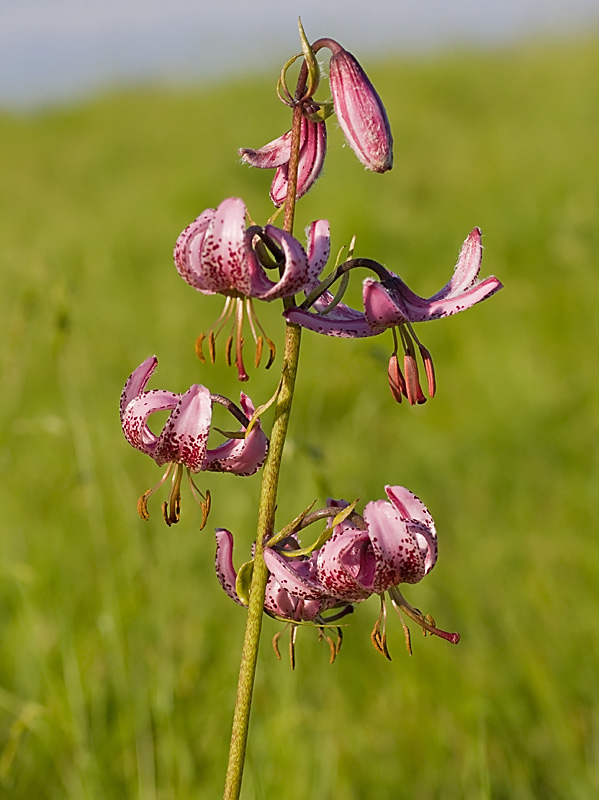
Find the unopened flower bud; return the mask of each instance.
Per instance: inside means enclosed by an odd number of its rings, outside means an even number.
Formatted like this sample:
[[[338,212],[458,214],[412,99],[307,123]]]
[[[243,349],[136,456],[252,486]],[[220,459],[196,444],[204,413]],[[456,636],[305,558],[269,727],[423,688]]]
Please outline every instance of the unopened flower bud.
[[[340,125],[348,142],[364,166],[375,172],[382,173],[392,168],[393,161],[392,138],[389,122],[382,101],[359,63],[349,52],[332,40],[328,40],[328,45],[332,51],[329,67],[329,77],[335,111]]]

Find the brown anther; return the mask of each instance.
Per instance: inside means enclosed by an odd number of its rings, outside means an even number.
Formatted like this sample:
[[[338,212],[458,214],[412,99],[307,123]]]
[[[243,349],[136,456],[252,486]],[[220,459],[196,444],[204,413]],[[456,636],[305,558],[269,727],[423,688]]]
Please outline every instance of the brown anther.
[[[420,344],[419,345],[420,352],[425,369],[427,380],[429,397],[433,398],[435,396],[436,386],[434,367],[431,355],[427,348]]]
[[[273,636],[272,643],[273,649],[278,660],[281,661],[281,656],[278,644],[282,634],[281,630]]]
[[[206,360],[203,353],[203,342],[205,337],[205,333],[201,333],[197,338],[195,344],[195,351],[198,358],[202,364],[206,364]]]
[[[343,634],[342,629],[341,627],[337,627],[337,636],[336,651],[336,655],[339,653],[342,645],[343,639]]]
[[[406,647],[409,655],[411,656],[412,654],[411,637],[410,632],[408,628],[403,619],[400,616],[400,620],[403,628],[405,639]]]
[[[328,644],[330,649],[330,658],[329,663],[332,664],[334,663],[337,653],[336,645],[332,638],[328,636],[324,637]]]
[[[296,669],[295,668],[295,642],[297,634],[298,625],[292,625],[290,632],[290,643],[289,647],[290,657],[290,665],[292,670]]]
[[[204,500],[200,504],[201,509],[202,513],[202,518],[199,530],[203,530],[206,524],[209,514],[211,506],[211,496],[209,490],[206,490],[206,495]]]
[[[404,365],[406,388],[408,401],[411,405],[425,403],[426,399],[420,386],[418,372],[417,363],[414,355],[410,353],[405,353],[404,358]]]
[[[208,341],[208,345],[211,363],[214,364],[216,355],[215,350],[215,337],[214,332],[212,329],[209,334]]]
[[[274,342],[267,337],[267,344],[269,348],[270,356],[269,354],[269,359],[267,363],[265,368],[268,369],[271,367],[275,360],[276,350]]]
[[[225,350],[225,359],[227,366],[231,367],[232,361],[231,357],[233,341],[233,336],[234,335],[230,334],[226,341]]]
[[[407,396],[405,380],[401,371],[396,353],[393,353],[389,361],[388,370],[388,376],[389,384],[393,397],[398,403],[402,403],[402,396]]]
[[[138,499],[137,506],[137,510],[140,517],[145,521],[149,520],[149,513],[147,507],[147,501],[149,497],[153,490],[149,489]]]
[[[263,337],[259,336],[256,341],[255,361],[255,365],[256,369],[259,366],[262,354],[263,348]]]

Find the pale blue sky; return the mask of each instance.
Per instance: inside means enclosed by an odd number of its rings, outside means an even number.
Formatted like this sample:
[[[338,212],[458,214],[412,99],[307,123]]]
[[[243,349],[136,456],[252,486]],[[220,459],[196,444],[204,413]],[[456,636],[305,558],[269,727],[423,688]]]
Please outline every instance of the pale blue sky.
[[[144,82],[214,81],[227,74],[254,69],[269,62],[275,64],[298,49],[296,21],[300,13],[310,39],[329,34],[363,57],[462,45],[487,46],[525,37],[599,28],[599,0],[361,0],[213,0],[61,0],[0,0],[0,107],[32,107],[75,99],[105,87]]]

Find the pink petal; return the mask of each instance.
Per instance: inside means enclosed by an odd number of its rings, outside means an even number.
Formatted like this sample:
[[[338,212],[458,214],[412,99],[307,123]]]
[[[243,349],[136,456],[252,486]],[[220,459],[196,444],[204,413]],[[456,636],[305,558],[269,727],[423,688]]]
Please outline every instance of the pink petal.
[[[185,465],[193,472],[198,472],[204,468],[207,441],[210,428],[212,413],[212,403],[209,390],[205,387],[197,384],[191,387],[180,399],[177,405],[172,411],[162,432],[159,437],[153,456],[158,465],[171,462],[177,462]]]
[[[366,506],[364,513],[377,564],[374,588],[376,592],[380,593],[402,582],[415,583],[422,579],[426,573],[425,558],[414,535],[410,531],[405,521],[394,507],[387,501],[370,501]]]
[[[410,322],[427,321],[453,315],[469,308],[490,297],[502,288],[502,284],[496,277],[491,277],[477,283],[471,288],[457,295],[451,296],[444,300],[428,302],[424,308],[411,307],[406,303]]]
[[[264,548],[264,559],[269,572],[281,587],[296,598],[310,600],[322,598],[324,594],[323,587],[316,581],[300,575],[294,565],[295,559],[286,558],[271,548]]]
[[[328,220],[317,220],[312,222],[308,230],[306,231],[308,244],[307,247],[307,255],[309,264],[308,281],[316,280],[324,269],[328,261],[330,254],[330,228]]]
[[[286,133],[256,150],[247,148],[242,148],[238,151],[243,161],[253,167],[265,169],[279,167],[283,164],[288,162],[290,157],[291,131],[286,132]]]
[[[124,413],[129,403],[138,395],[142,392],[157,366],[157,360],[156,355],[148,358],[134,370],[126,381],[120,400],[120,414],[122,422]]]
[[[300,198],[310,189],[321,173],[326,153],[326,126],[324,122],[314,122],[303,117],[301,125],[297,184],[296,197]],[[271,186],[270,195],[272,202],[279,208],[285,201],[288,189],[288,163],[284,163],[277,169]]]
[[[375,569],[375,559],[368,532],[358,529],[351,525],[343,523],[336,527],[332,535],[318,552],[317,560],[318,568],[318,577],[327,593],[336,599],[352,602],[358,602],[370,596],[373,592]]]
[[[204,286],[214,292],[236,291],[248,297],[251,293],[251,281],[247,261],[249,250],[246,242],[245,229],[246,207],[242,199],[233,197],[223,201],[216,210],[212,221],[206,232],[201,249],[200,260]]]
[[[255,473],[262,465],[266,457],[269,442],[258,421],[254,426],[248,436],[243,439],[229,439],[216,448],[207,450],[204,469],[208,471],[227,472],[242,476],[247,476]],[[245,415],[250,419],[255,411],[252,400],[241,391],[241,406]],[[240,432],[246,431],[242,426]]]
[[[363,297],[366,320],[374,333],[380,333],[388,328],[397,326],[408,321],[406,309],[400,297],[393,298],[388,288],[380,282],[371,278],[366,278],[363,283]]]
[[[275,284],[264,276],[260,282],[259,290],[255,280],[252,288],[252,295],[264,300],[271,300],[293,295],[299,291],[305,286],[309,270],[308,258],[301,244],[291,235],[271,225],[265,226],[265,232],[282,249],[284,260],[284,269],[280,280]],[[264,288],[268,285],[268,289]]]
[[[481,267],[482,255],[481,232],[479,228],[475,227],[463,243],[452,278],[441,290],[431,297],[429,301],[441,300],[456,296],[471,287],[477,279]]]
[[[356,311],[347,306],[340,304],[329,314],[320,315],[297,308],[291,308],[282,315],[287,321],[299,325],[304,328],[323,334],[343,338],[361,338],[375,335],[378,331],[373,331],[368,323],[364,314]]]
[[[174,261],[177,269],[182,278],[192,286],[203,293],[210,294],[215,292],[206,286],[201,259],[201,252],[207,230],[214,218],[215,209],[207,209],[181,233],[176,242],[174,253]]]
[[[233,545],[233,535],[226,529],[219,528],[215,531],[217,544],[215,564],[217,577],[222,587],[231,599],[241,605],[243,605],[236,591],[236,581],[237,575],[233,565],[232,557]]]
[[[151,390],[140,394],[129,402],[121,418],[122,428],[126,439],[132,446],[155,458],[155,450],[159,439],[150,429],[147,424],[148,417],[154,412],[172,409],[176,407],[180,399],[180,395],[161,390]]]

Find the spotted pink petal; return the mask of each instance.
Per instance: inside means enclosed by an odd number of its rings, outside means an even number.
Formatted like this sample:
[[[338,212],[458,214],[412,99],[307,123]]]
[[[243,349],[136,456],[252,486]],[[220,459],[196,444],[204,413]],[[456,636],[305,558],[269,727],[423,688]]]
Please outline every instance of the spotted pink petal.
[[[234,600],[237,604],[243,605],[236,591],[236,582],[237,574],[234,567],[232,559],[233,547],[233,536],[227,529],[219,528],[215,531],[217,544],[215,562],[217,578],[222,587],[230,598]]]
[[[264,560],[271,575],[282,588],[296,598],[304,600],[313,600],[322,598],[325,594],[321,585],[316,581],[307,576],[300,574],[298,567],[301,562],[297,563],[295,559],[286,558],[271,548],[266,547],[264,551]]]
[[[263,465],[268,449],[268,440],[261,428],[259,420],[254,426],[247,437],[240,439],[229,439],[217,448],[207,450],[204,468],[208,471],[223,472],[228,472],[243,476],[254,474]],[[245,415],[250,419],[254,413],[255,409],[249,397],[241,392],[241,405]],[[246,428],[241,428],[242,433]]]
[[[370,501],[366,506],[364,513],[377,564],[374,586],[376,592],[380,593],[400,583],[415,583],[421,580],[426,573],[425,566],[425,555],[422,551],[416,538],[410,531],[406,522],[392,505],[386,501]]]
[[[330,254],[330,228],[328,220],[315,220],[309,227],[306,232],[307,238],[307,255],[309,264],[308,279],[308,286],[320,275],[324,269],[328,261]]]
[[[248,265],[248,258],[254,257],[247,245],[245,231],[246,207],[244,202],[239,198],[232,197],[225,200],[219,205],[205,234],[200,253],[200,267],[203,285],[212,292],[227,292],[236,291],[245,296],[251,296],[251,283]]]
[[[407,310],[401,299],[394,297],[389,287],[379,281],[367,277],[363,283],[363,297],[366,320],[371,330],[375,333],[380,333],[390,327],[395,327],[408,321]]]
[[[204,270],[202,266],[201,253],[207,231],[213,221],[215,213],[215,209],[206,209],[178,236],[174,252],[174,262],[179,273],[184,280],[199,291],[208,294],[213,294],[214,290],[209,288],[205,280]]]
[[[481,268],[482,258],[481,230],[476,226],[464,241],[459,256],[452,278],[439,292],[429,298],[429,302],[446,299],[457,296],[471,287],[477,279]]]
[[[195,384],[181,397],[177,405],[172,411],[157,442],[153,457],[159,466],[166,463],[175,462],[185,464],[193,473],[204,469],[206,446],[210,429],[212,414],[212,403],[209,390],[205,387]]]
[[[340,600],[351,602],[361,602],[373,593],[376,562],[368,531],[360,530],[347,523],[337,525],[332,535],[318,552],[317,560],[318,568],[318,577],[328,594]]]

